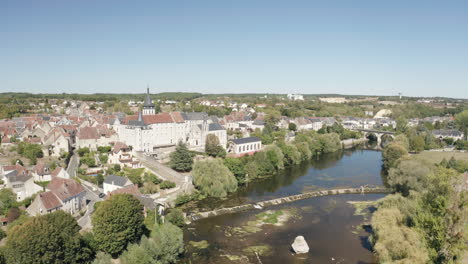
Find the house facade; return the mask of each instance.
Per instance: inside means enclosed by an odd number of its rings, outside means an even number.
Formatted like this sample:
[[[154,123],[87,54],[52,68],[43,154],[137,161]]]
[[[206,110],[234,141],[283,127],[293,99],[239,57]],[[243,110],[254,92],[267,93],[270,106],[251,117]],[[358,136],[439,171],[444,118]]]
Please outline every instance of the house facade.
[[[127,178],[114,175],[110,175],[105,178],[105,179],[103,183],[103,189],[105,194],[107,194],[130,185],[134,184]]]
[[[74,215],[80,212],[80,210],[86,206],[86,201],[85,196],[86,192],[83,186],[74,180],[56,177],[52,179],[50,183],[46,186],[48,191],[37,195],[35,199],[26,210],[31,216],[46,214],[58,210],[62,210],[71,214]]]
[[[246,137],[248,138],[233,139],[229,141],[228,153],[233,156],[240,157],[238,156],[249,155],[261,150],[262,146],[261,139],[257,137]]]

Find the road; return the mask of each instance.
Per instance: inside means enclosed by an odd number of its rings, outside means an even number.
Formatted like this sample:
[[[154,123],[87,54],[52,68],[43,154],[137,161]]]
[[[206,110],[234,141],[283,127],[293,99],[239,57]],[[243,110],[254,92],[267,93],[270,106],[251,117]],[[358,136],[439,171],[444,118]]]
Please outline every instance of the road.
[[[74,154],[70,159],[67,169],[67,173],[69,174],[71,178],[76,177],[76,173],[78,168],[79,162],[78,154],[76,153],[74,153]]]
[[[102,201],[103,199],[99,197],[101,190],[92,184],[88,182],[81,180],[82,182],[82,186],[85,188],[86,192],[85,199],[90,201],[87,205],[87,209],[85,213],[82,217],[78,219],[78,223],[82,229],[89,230],[93,229],[92,228],[91,219],[91,217],[90,217],[94,210],[94,204],[99,201]]]

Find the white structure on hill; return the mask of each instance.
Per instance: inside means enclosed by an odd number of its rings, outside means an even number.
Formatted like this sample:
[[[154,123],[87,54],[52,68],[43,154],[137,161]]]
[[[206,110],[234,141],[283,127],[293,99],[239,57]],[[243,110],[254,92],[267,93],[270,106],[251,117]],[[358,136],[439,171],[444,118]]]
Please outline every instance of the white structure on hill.
[[[298,100],[303,101],[304,99],[303,95],[297,94],[288,94],[287,97],[290,100]]]
[[[186,143],[190,149],[204,150],[206,138],[207,134],[214,134],[219,138],[220,144],[225,148],[227,144],[227,134],[225,129],[219,125],[217,118],[209,117],[206,113],[200,112],[183,113],[175,112],[154,114],[154,106],[151,102],[148,92],[143,109],[137,116],[129,116],[121,120],[116,118],[112,126],[118,135],[120,141],[124,143],[135,151],[153,152],[156,148],[173,146],[180,142]]]

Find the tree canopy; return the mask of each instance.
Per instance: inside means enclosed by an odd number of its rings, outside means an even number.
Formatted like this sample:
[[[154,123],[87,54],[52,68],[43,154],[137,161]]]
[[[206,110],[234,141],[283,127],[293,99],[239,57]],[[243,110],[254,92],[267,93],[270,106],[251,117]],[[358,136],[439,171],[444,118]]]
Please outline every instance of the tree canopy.
[[[181,229],[174,225],[168,222],[166,222],[155,229],[151,234],[149,238],[145,236],[142,238],[139,244],[133,244],[129,246],[127,251],[122,254],[121,259],[121,264],[154,264],[152,263],[168,264],[175,263],[180,255],[184,252],[183,233]]]
[[[192,155],[185,144],[184,144],[180,142],[179,143],[176,148],[175,152],[171,153],[170,158],[170,165],[174,170],[181,171],[190,171],[192,168],[193,163],[193,159]]]
[[[224,165],[222,160],[217,158],[218,159],[211,159],[203,161],[196,162],[193,169],[192,173],[194,185],[203,193],[215,197],[225,197],[228,193],[236,191],[237,187],[237,181],[232,172]]]
[[[134,196],[127,194],[112,195],[108,200],[101,202],[92,216],[92,220],[94,237],[98,245],[100,250],[110,254],[115,257],[125,250],[128,244],[137,242],[141,237],[144,231],[143,226],[144,217],[143,214],[143,205]]]
[[[30,218],[25,223],[13,227],[9,232],[9,237],[4,248],[4,254],[7,263],[35,263],[42,264],[87,263],[92,257],[92,250],[84,242],[79,232],[80,228],[77,222],[71,215],[60,210],[49,214]]]

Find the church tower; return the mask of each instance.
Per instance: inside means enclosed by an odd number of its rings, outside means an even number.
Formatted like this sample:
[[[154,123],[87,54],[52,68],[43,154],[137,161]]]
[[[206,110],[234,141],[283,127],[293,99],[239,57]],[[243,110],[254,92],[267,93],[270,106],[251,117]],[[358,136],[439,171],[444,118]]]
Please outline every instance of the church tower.
[[[147,89],[147,93],[146,97],[144,101],[143,108],[143,115],[154,115],[155,113],[155,105],[153,104],[149,94],[149,86]]]

